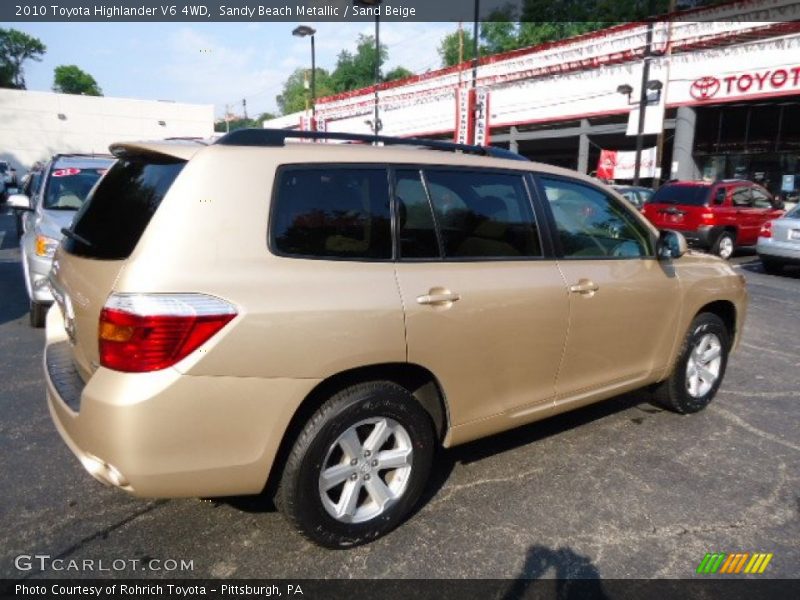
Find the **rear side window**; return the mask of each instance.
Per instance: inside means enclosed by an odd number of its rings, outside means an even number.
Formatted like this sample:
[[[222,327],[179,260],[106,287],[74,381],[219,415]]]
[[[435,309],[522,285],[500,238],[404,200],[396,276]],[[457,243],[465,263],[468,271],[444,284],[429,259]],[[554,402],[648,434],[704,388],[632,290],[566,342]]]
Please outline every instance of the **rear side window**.
[[[65,238],[64,247],[68,252],[90,258],[115,260],[127,258],[132,252],[167,192],[185,165],[186,161],[164,157],[149,157],[143,158],[139,157],[120,159],[109,170],[91,194],[76,216],[72,226],[73,235]]]
[[[539,234],[522,175],[495,172],[453,171],[426,169],[424,175],[445,258],[505,258],[542,257],[542,251]]]
[[[383,169],[326,167],[282,169],[279,174],[271,221],[271,241],[273,250],[278,254],[295,257],[364,260],[387,260],[392,258],[391,217],[387,171]]]
[[[656,191],[650,202],[678,205],[688,205],[701,206],[707,204],[710,187],[705,185],[665,185]]]

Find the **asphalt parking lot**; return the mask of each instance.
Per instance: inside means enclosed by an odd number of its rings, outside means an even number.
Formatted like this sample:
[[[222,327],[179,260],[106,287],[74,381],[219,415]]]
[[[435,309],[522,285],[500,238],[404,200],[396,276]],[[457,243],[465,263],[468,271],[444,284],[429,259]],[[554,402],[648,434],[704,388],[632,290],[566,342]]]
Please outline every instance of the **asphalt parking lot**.
[[[706,552],[770,552],[775,554],[763,577],[800,577],[800,269],[780,277],[765,275],[752,252],[733,259],[748,281],[751,298],[743,343],[730,362],[724,386],[708,411],[684,417],[651,406],[644,394],[632,394],[445,452],[441,455],[424,504],[402,527],[374,544],[346,551],[325,551],[301,539],[263,497],[216,500],[140,500],[98,484],[85,473],[56,433],[46,409],[40,361],[44,332],[28,326],[27,305],[11,215],[0,215],[0,417],[0,577],[93,576],[93,572],[17,570],[15,556],[41,554],[64,559],[193,561],[189,572],[120,570],[117,574],[147,577],[268,577],[538,578],[543,577],[612,578],[691,577]]]

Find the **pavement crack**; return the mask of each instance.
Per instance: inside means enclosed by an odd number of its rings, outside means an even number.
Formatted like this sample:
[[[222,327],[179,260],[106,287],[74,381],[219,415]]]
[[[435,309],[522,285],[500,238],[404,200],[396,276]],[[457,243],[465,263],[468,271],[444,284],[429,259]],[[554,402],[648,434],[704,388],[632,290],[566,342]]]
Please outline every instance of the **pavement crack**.
[[[794,450],[800,452],[800,447],[775,435],[755,427],[731,412],[721,407],[712,405],[711,409],[741,428],[763,439],[765,439]]]

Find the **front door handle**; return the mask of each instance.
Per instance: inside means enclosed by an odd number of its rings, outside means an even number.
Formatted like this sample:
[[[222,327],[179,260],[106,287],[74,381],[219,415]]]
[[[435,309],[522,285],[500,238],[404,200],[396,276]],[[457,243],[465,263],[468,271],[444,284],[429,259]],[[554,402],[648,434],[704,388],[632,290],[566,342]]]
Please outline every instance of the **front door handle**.
[[[576,293],[591,296],[599,290],[599,286],[590,280],[586,279],[582,279],[577,283],[569,286],[569,293]]]
[[[427,294],[418,296],[416,300],[419,305],[428,305],[439,306],[448,305],[460,300],[460,295],[443,288],[431,288]]]

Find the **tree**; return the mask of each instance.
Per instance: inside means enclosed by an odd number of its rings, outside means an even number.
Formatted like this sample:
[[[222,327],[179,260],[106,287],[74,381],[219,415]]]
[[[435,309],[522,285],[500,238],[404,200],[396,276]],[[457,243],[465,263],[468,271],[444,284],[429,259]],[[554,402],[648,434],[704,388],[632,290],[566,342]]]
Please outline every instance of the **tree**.
[[[93,96],[103,96],[102,91],[93,77],[75,65],[62,65],[55,68],[54,73],[54,83],[51,89],[55,92],[70,94]]]
[[[468,31],[456,31],[445,36],[442,40],[439,47],[438,52],[442,61],[442,66],[446,67],[458,64],[461,57],[465,62],[474,58],[474,49],[473,36]]]
[[[396,80],[403,79],[413,76],[414,74],[413,72],[401,66],[398,66],[393,69],[385,74],[383,80],[387,82]]]
[[[339,54],[336,67],[331,75],[335,92],[343,92],[369,86],[375,83],[376,62],[375,37],[360,34],[358,40],[355,54],[343,49]],[[385,63],[388,58],[388,48],[381,43],[380,48],[381,65]]]
[[[23,67],[24,61],[28,60],[41,61],[41,57],[46,51],[46,47],[41,41],[18,30],[0,28],[0,87],[19,89],[26,89]]]
[[[282,93],[275,98],[282,114],[288,114],[305,110],[307,101],[311,106],[310,69],[298,68],[289,77],[284,84]],[[324,69],[317,68],[315,72],[315,85],[316,97],[330,95],[335,92],[330,73]],[[308,80],[309,88],[305,87]]]

